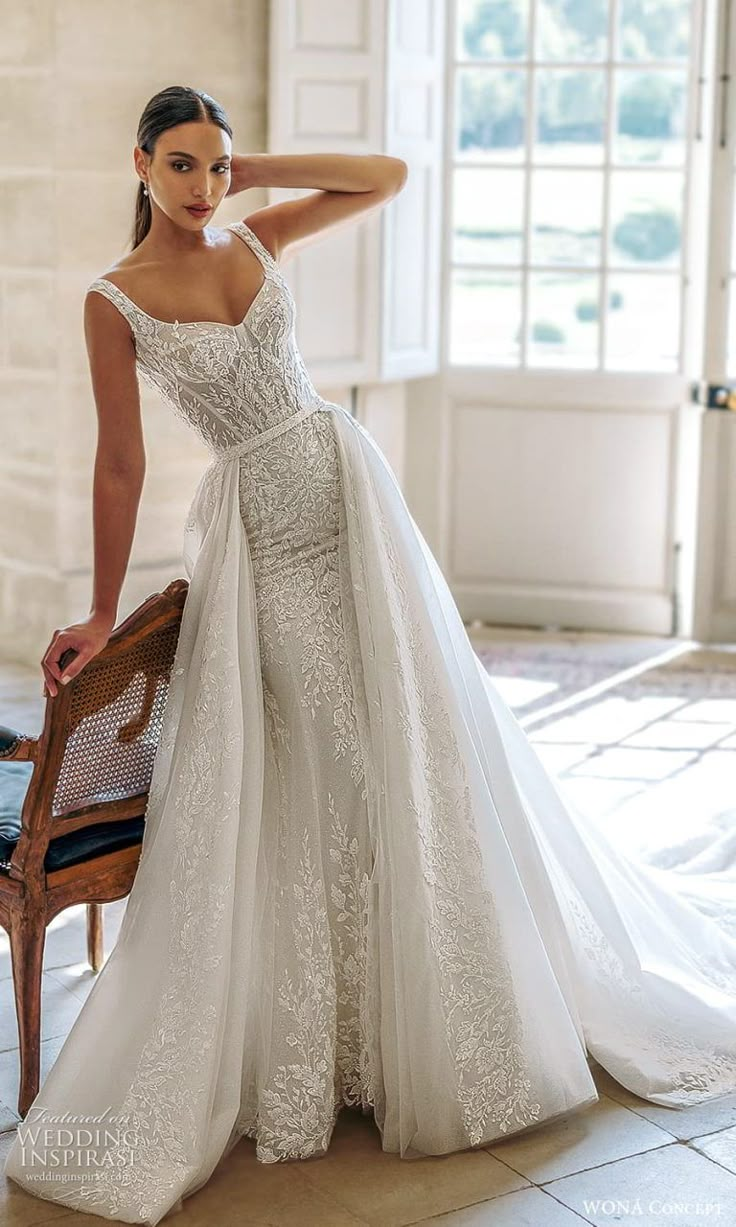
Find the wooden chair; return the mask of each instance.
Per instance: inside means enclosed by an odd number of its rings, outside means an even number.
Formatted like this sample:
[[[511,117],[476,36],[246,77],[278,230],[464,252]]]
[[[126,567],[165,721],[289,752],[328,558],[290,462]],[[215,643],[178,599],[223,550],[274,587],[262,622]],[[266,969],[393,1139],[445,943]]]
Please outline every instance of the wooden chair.
[[[103,964],[102,904],[127,896],[133,883],[139,859],[149,787],[188,586],[186,579],[175,579],[165,589],[150,596],[113,631],[105,648],[53,697],[47,697],[42,733],[36,739],[0,725],[0,923],[9,935],[20,1048],[20,1090],[17,1110],[23,1117],[39,1090],[41,988],[46,927],[60,911],[82,902],[87,903],[87,957],[94,972]],[[75,654],[71,648],[59,662],[63,668]]]

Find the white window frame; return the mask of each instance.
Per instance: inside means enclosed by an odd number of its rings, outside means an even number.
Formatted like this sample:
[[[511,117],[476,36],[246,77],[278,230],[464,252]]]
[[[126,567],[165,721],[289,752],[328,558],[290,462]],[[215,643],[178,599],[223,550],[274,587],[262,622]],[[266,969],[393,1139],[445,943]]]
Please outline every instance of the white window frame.
[[[444,191],[448,204],[443,239],[443,300],[447,305],[442,322],[442,366],[447,378],[461,395],[478,386],[478,375],[493,381],[493,398],[508,404],[537,400],[540,394],[569,406],[589,402],[593,386],[597,401],[624,408],[633,401],[670,408],[683,399],[685,380],[699,377],[702,361],[701,304],[705,294],[707,229],[707,201],[702,190],[693,191],[699,175],[709,176],[707,143],[703,139],[703,86],[708,0],[692,0],[693,51],[687,63],[661,60],[641,62],[615,59],[610,53],[618,26],[619,0],[609,0],[609,55],[600,61],[568,62],[529,59],[489,61],[456,59],[458,0],[448,0],[446,50],[446,107]],[[672,168],[614,164],[610,155],[615,123],[614,71],[646,71],[670,68],[688,72],[688,99],[685,144],[681,269],[670,274],[681,292],[678,369],[673,371],[632,371],[603,368],[608,278],[620,272],[658,275],[663,270],[610,266],[609,246],[611,171],[671,173]],[[534,265],[529,258],[532,169],[537,166],[532,156],[536,128],[535,85],[537,68],[605,71],[608,86],[604,160],[593,167],[603,175],[604,196],[600,262],[596,266]],[[525,171],[524,259],[517,265],[454,264],[452,257],[452,209],[454,170],[473,166],[510,168],[510,163],[455,158],[455,110],[458,93],[458,69],[467,66],[492,70],[527,69],[527,111],[524,161],[512,165]],[[546,271],[599,275],[598,367],[528,366],[528,286],[530,274]],[[450,362],[450,322],[453,273],[458,268],[522,275],[522,323],[519,365]],[[537,0],[530,0],[529,49],[534,49]],[[544,164],[544,168],[565,169],[565,164]]]

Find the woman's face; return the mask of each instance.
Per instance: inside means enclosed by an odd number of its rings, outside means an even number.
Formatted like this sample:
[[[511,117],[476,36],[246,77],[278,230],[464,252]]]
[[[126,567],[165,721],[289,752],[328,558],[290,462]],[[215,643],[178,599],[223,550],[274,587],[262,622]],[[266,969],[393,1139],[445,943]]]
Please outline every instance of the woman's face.
[[[188,229],[200,229],[210,221],[230,186],[231,139],[223,129],[209,122],[188,122],[168,129],[159,136],[152,157],[136,146],[134,155],[136,170],[147,184],[151,203],[161,209],[175,223]],[[190,206],[211,206],[195,212]]]

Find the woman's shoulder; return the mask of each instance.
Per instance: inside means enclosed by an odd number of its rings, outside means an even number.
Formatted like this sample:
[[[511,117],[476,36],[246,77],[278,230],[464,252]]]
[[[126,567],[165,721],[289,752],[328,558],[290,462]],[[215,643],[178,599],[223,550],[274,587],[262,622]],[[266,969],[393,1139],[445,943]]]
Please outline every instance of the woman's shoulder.
[[[86,286],[86,303],[94,313],[101,298],[107,299],[125,319],[132,333],[137,331],[140,319],[140,311],[136,303],[140,274],[142,263],[139,255],[133,253],[123,256],[109,265]]]
[[[141,280],[141,275],[151,271],[151,261],[147,258],[141,259],[141,256],[134,252],[123,256],[112,263],[95,278],[91,284],[101,281],[108,281],[124,292],[135,291],[137,283]]]
[[[123,255],[112,263],[87,286],[87,301],[95,299],[100,295],[110,301],[126,319],[132,331],[136,332],[152,317],[140,302],[148,302],[152,285],[154,289],[160,277],[160,262],[152,259],[150,253],[138,249]]]

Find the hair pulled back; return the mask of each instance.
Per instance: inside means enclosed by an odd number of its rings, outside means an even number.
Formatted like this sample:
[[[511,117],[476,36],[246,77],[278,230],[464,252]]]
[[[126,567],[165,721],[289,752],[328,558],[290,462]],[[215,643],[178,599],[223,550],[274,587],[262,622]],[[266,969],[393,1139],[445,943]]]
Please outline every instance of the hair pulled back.
[[[151,156],[159,136],[165,131],[180,124],[192,122],[210,122],[216,124],[232,138],[232,130],[224,110],[211,96],[201,90],[186,86],[170,86],[156,93],[147,103],[140,118],[137,133],[137,145]],[[144,192],[144,183],[139,181],[135,205],[135,213],[131,241],[133,249],[139,245],[150,229],[152,214],[150,198]]]

